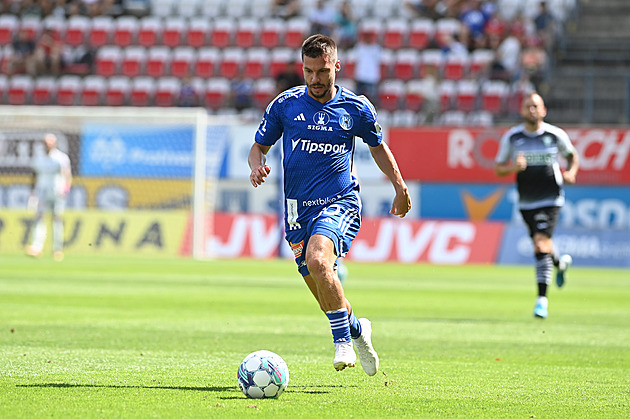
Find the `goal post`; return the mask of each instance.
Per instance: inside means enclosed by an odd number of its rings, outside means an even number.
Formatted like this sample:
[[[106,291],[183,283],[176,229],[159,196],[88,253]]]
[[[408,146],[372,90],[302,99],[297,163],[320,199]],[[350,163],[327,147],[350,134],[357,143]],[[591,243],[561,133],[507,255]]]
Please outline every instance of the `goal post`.
[[[0,208],[14,210],[25,209],[30,180],[30,161],[35,154],[43,152],[42,138],[47,131],[58,135],[60,149],[69,154],[75,180],[68,201],[68,210],[87,211],[122,211],[177,210],[187,212],[189,230],[186,234],[189,254],[197,259],[212,258],[211,249],[205,243],[212,234],[216,187],[225,139],[221,127],[237,123],[230,117],[209,116],[204,108],[75,107],[43,106],[0,106]]]

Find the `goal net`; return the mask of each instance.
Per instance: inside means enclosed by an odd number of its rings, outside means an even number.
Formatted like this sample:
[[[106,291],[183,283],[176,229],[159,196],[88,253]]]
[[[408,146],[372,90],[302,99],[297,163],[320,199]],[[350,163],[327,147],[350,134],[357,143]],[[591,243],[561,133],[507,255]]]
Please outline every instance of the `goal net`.
[[[70,156],[74,183],[67,199],[64,230],[65,249],[68,253],[105,252],[120,252],[169,253],[204,258],[212,257],[210,246],[206,246],[206,238],[212,236],[216,184],[227,124],[234,123],[227,118],[214,119],[202,108],[58,107],[22,107],[0,106],[0,245],[0,252],[20,251],[29,239],[33,215],[26,211],[32,180],[31,162],[33,157],[44,152],[43,137],[48,131],[57,135],[59,148]]]

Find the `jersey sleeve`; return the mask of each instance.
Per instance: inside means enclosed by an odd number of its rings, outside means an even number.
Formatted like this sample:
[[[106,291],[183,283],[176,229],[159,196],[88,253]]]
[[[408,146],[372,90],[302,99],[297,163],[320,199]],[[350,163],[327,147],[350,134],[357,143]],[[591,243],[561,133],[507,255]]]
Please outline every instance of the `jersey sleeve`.
[[[509,130],[500,139],[498,151],[495,159],[495,163],[500,164],[506,164],[510,159],[512,153],[511,146],[510,137],[512,136],[513,130]]]
[[[282,120],[280,116],[281,110],[279,109],[280,105],[276,97],[276,100],[272,101],[266,109],[261,122],[255,134],[255,141],[261,145],[270,146],[274,145],[281,136],[283,132]]]
[[[558,150],[561,155],[565,158],[574,154],[577,152],[568,135],[563,129],[558,128],[555,134],[556,134],[558,141]]]
[[[357,135],[367,144],[372,147],[378,146],[382,141],[383,136],[381,127],[377,120],[377,116],[375,108],[369,100],[362,96],[361,99],[360,115],[361,123]]]

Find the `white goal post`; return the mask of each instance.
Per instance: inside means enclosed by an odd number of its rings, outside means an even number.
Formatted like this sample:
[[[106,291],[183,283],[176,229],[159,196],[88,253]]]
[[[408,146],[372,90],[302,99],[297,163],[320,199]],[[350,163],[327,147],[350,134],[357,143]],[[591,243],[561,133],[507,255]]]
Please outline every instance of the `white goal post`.
[[[5,189],[13,187],[15,199],[9,199],[6,193],[0,194],[0,208],[16,208],[23,203],[26,178],[30,175],[29,163],[34,153],[41,152],[43,133],[54,132],[61,136],[58,148],[68,153],[73,161],[73,174],[77,178],[85,177],[88,182],[113,176],[124,179],[144,194],[142,181],[148,180],[148,188],[161,189],[160,181],[172,182],[175,178],[182,183],[168,185],[173,191],[182,185],[190,186],[192,190],[181,191],[184,198],[171,198],[135,200],[110,191],[109,199],[89,196],[80,200],[81,190],[68,199],[68,208],[89,209],[93,208],[123,210],[127,209],[168,208],[188,209],[192,215],[191,253],[194,258],[200,259],[213,257],[205,239],[211,235],[218,168],[222,154],[219,135],[209,135],[214,127],[237,123],[229,117],[208,116],[207,111],[201,108],[78,107],[40,106],[0,106],[0,176],[4,178],[1,185]],[[93,162],[99,162],[98,168]]]

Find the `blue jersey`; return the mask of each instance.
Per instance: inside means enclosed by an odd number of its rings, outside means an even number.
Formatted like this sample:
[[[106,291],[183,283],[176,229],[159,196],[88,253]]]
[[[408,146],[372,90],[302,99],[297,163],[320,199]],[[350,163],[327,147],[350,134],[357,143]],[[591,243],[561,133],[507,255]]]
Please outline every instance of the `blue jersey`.
[[[320,212],[326,206],[348,195],[358,191],[358,183],[351,173],[352,158],[354,147],[354,136],[361,137],[370,147],[378,146],[382,140],[381,128],[376,120],[376,111],[368,99],[338,86],[336,96],[326,103],[321,103],[308,95],[306,86],[298,86],[281,93],[269,104],[255,136],[255,141],[261,145],[272,146],[282,137],[284,178],[285,210],[285,218],[287,230],[298,228]]]

